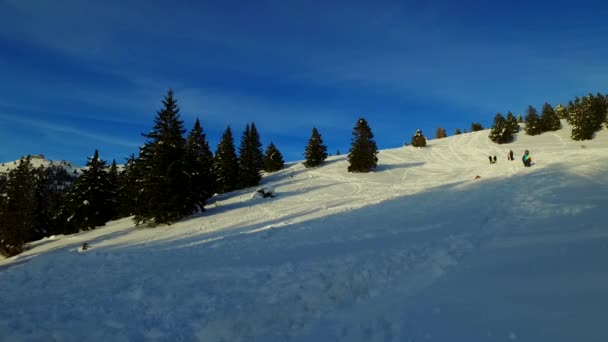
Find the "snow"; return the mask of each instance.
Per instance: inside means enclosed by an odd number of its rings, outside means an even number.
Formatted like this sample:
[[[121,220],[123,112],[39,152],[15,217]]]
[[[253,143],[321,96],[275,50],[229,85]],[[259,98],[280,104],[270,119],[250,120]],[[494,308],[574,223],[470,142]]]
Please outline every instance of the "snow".
[[[128,217],[94,230],[66,236],[59,235],[32,243],[32,249],[18,256],[0,261],[0,340],[75,340],[310,341],[607,341],[608,276],[604,261],[608,259],[608,173],[608,130],[600,131],[593,141],[570,141],[570,127],[564,122],[563,130],[532,137],[519,133],[514,144],[496,145],[488,139],[488,130],[428,141],[427,148],[402,147],[380,151],[375,172],[348,174],[346,156],[329,157],[322,167],[305,169],[300,162],[288,163],[284,170],[264,176],[261,186],[212,197],[204,212],[170,226],[136,227]],[[525,169],[520,160],[524,150],[529,149],[535,165]],[[276,197],[252,198],[259,188],[273,189]],[[498,155],[498,163],[489,165],[487,155]],[[515,161],[507,161],[507,150],[515,151]]]

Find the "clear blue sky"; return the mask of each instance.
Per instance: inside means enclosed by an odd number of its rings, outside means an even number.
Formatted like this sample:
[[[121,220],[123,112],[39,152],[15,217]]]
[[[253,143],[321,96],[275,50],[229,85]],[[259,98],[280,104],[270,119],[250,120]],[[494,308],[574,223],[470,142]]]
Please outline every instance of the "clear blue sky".
[[[300,160],[313,126],[317,126],[331,153],[348,151],[353,127],[360,116],[367,118],[380,149],[401,146],[419,128],[431,138],[440,125],[452,136],[455,128],[469,128],[473,120],[489,126],[496,111],[522,113],[529,104],[540,109],[545,100],[554,105],[588,92],[608,92],[608,4],[581,1],[292,1],[162,1],[0,0],[0,161],[14,160],[27,153],[42,153],[52,159],[66,159],[82,166],[97,147],[102,158],[122,162],[145,141],[140,133],[149,131],[166,90],[173,87],[188,131],[198,116],[214,152],[223,129],[232,126],[237,146],[246,122],[256,122],[264,147],[272,140],[289,161]]]

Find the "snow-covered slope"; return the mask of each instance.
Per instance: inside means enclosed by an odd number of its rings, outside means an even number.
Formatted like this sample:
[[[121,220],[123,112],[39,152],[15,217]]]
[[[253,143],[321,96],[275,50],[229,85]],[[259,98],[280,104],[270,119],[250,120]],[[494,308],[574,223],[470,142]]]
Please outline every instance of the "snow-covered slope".
[[[0,261],[0,340],[56,340],[347,341],[606,341],[605,319],[608,308],[608,274],[604,268],[608,255],[608,130],[601,131],[593,141],[576,142],[569,139],[570,128],[566,125],[562,130],[533,137],[520,133],[514,143],[500,146],[489,141],[484,131],[430,141],[427,148],[402,147],[380,151],[377,171],[365,174],[348,174],[346,156],[330,157],[322,168],[306,169],[298,162],[263,178],[263,184],[274,187],[276,198],[255,198],[250,189],[214,197],[204,213],[170,226],[152,228],[134,227],[130,219],[118,220],[91,232],[55,237],[32,243],[32,249],[17,257]],[[520,160],[524,149],[529,149],[536,165],[525,169]],[[515,152],[516,161],[506,161],[509,148]],[[490,165],[487,155],[497,155],[499,163]],[[86,251],[77,250],[85,241],[92,247]]]
[[[56,166],[60,166],[70,173],[73,173],[76,169],[79,174],[81,172],[82,168],[74,166],[69,162],[64,160],[58,161],[45,159],[43,155],[31,155],[31,163],[34,168],[37,168],[41,166],[45,167]],[[20,160],[14,160],[16,161],[2,162],[0,165],[0,174],[7,174],[13,169],[17,168]]]

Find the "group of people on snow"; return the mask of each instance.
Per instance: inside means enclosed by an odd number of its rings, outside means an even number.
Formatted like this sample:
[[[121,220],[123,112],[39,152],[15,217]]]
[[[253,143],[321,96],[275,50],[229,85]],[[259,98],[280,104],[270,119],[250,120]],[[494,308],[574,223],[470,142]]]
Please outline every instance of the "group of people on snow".
[[[530,155],[529,150],[525,150],[524,154],[522,157],[522,161],[525,167],[530,167],[532,162],[532,159]],[[509,151],[507,155],[507,159],[512,161],[514,158],[513,156],[514,154],[512,150],[509,150]],[[497,161],[497,157],[495,156],[489,156],[490,165],[491,164],[495,164]]]

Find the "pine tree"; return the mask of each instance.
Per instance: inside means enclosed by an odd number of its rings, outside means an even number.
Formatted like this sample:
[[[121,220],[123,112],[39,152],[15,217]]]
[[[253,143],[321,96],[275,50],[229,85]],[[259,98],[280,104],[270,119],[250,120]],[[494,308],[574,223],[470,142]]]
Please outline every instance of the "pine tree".
[[[555,108],[555,114],[557,115],[559,119],[567,119],[568,115],[568,112],[566,108],[562,104],[558,104]]]
[[[141,184],[138,205],[134,209],[134,221],[138,224],[142,222],[153,222],[154,224],[171,223],[195,212],[197,204],[189,200],[189,194],[191,183],[191,179],[187,169],[185,154],[185,143],[183,122],[180,118],[179,109],[172,90],[170,89],[162,102],[163,106],[157,114],[153,131],[142,135],[148,139],[145,145],[141,148],[138,163],[142,167],[141,174],[142,178],[137,180]]]
[[[489,134],[489,138],[494,142],[500,144],[512,142],[513,138],[512,127],[509,127],[506,119],[502,115],[500,112],[495,115],[494,121]]]
[[[435,139],[438,139],[447,137],[447,134],[445,128],[438,127],[436,131]]]
[[[348,172],[368,172],[377,166],[378,157],[377,156],[378,150],[375,141],[373,140],[374,136],[366,120],[362,117],[357,122],[352,133],[352,142],[348,157],[349,164],[348,168]]]
[[[75,231],[91,230],[98,226],[102,226],[115,216],[116,199],[116,195],[114,186],[111,182],[105,161],[99,158],[99,154],[96,149],[94,155],[88,159],[87,168],[83,170],[82,174],[70,188],[66,196],[66,200],[61,209],[61,217],[67,218],[65,223]]]
[[[484,129],[481,123],[472,123],[471,126],[471,132],[473,132],[480,131]]]
[[[506,122],[507,128],[511,133],[513,135],[519,132],[519,126],[518,122],[512,113],[509,111],[507,114],[506,118]]]
[[[460,129],[458,128],[456,128],[455,131],[454,135],[458,135],[462,134]]]
[[[538,135],[542,133],[542,125],[539,117],[535,108],[531,106],[529,106],[526,113],[525,122],[525,130],[526,134],[531,135]]]
[[[119,197],[119,189],[120,185],[119,180],[119,176],[116,161],[117,160],[113,159],[108,175],[110,185],[109,192],[113,194],[113,199],[114,205],[111,211],[111,219],[116,219],[120,217],[119,206],[120,206]]]
[[[540,119],[543,132],[551,131],[555,131],[561,129],[561,123],[559,118],[549,103],[545,103],[542,110]]]
[[[34,171],[30,159],[30,155],[21,159],[17,167],[9,172],[6,196],[0,218],[0,254],[9,257],[20,253],[24,251],[26,243],[32,240],[35,235],[36,224],[35,219],[36,201]]]
[[[517,123],[519,124],[524,123],[524,120],[521,114],[519,114],[517,119]]]
[[[277,171],[283,169],[284,165],[284,161],[281,153],[272,142],[267,146],[264,156],[264,171],[269,173]]]
[[[142,184],[140,182],[143,178],[143,168],[133,154],[126,160],[126,162],[123,169],[118,176],[118,217],[125,217],[133,215],[135,212],[138,205],[140,195],[143,190]]]
[[[574,103],[570,102],[568,108],[568,121],[572,126],[572,139],[577,140],[588,140],[593,138],[595,132],[601,130],[603,122],[605,121],[608,109],[608,104],[605,97],[599,93],[595,96],[589,93],[589,96],[583,96],[582,99],[576,98]]]
[[[213,156],[202,127],[197,117],[193,128],[189,134],[186,141],[186,152],[190,174],[192,175],[192,180],[190,190],[190,200],[196,204],[196,210],[200,211],[204,211],[204,206],[207,200],[212,197],[215,192],[215,176],[213,173]]]
[[[426,139],[422,133],[421,130],[417,130],[413,136],[411,141],[411,145],[415,147],[426,147]]]
[[[327,148],[323,141],[321,136],[315,127],[313,127],[312,132],[305,150],[304,157],[305,155],[305,161],[303,164],[306,168],[315,167],[321,165],[328,155],[327,152]]]
[[[248,123],[243,134],[239,150],[239,184],[241,188],[256,186],[261,182],[261,171],[263,168],[263,158],[262,145],[260,141],[260,138],[254,123],[250,126]]]
[[[238,174],[239,170],[238,158],[235,150],[234,141],[230,126],[228,126],[224,132],[217,147],[214,159],[214,173],[217,177],[216,180],[217,190],[222,193],[228,192],[237,189],[239,178]]]

